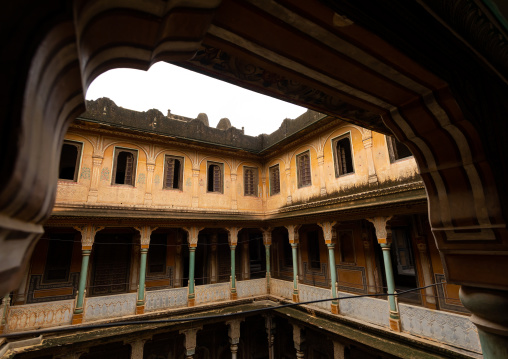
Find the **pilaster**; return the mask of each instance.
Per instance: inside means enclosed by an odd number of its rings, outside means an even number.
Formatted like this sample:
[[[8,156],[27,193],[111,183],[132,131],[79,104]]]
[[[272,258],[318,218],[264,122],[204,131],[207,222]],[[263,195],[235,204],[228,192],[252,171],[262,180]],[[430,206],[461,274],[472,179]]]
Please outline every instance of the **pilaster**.
[[[97,202],[98,194],[98,189],[100,176],[100,172],[103,160],[103,154],[94,154],[92,157],[92,177],[90,186],[88,194],[87,202],[93,204]]]

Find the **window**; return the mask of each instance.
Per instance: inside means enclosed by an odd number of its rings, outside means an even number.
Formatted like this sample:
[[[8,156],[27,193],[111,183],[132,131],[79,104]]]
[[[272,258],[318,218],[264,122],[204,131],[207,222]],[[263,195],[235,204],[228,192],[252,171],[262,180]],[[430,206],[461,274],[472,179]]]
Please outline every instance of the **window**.
[[[183,174],[183,157],[178,157],[166,155],[165,158],[164,177],[164,181],[163,188],[170,189],[177,189],[182,190]]]
[[[386,136],[388,150],[390,158],[390,162],[392,163],[399,160],[413,156],[412,155],[412,154],[407,146],[406,146],[397,140],[395,138]]]
[[[318,231],[307,232],[308,258],[309,256],[310,268],[313,269],[317,269],[319,270],[321,266],[319,248],[319,236]]]
[[[351,136],[347,135],[336,139],[332,141],[333,150],[334,154],[335,162],[335,171],[336,177],[354,172],[352,152],[350,137]]]
[[[208,162],[207,167],[208,165],[208,192],[214,192],[223,193],[223,164],[219,163],[212,162]]]
[[[161,234],[157,235],[152,235],[148,252],[148,274],[165,274],[166,270],[166,261],[167,239],[165,234]]]
[[[247,196],[257,196],[258,194],[258,169],[253,167],[243,167],[244,177],[244,195]]]
[[[297,166],[298,188],[309,186],[311,185],[311,181],[310,158],[310,152],[308,151],[300,154],[296,157]]]
[[[270,195],[275,195],[280,193],[280,174],[279,165],[276,165],[269,168],[269,173]]]
[[[345,263],[354,264],[356,263],[353,232],[351,231],[338,231],[338,237],[340,253],[340,259],[341,263]]]
[[[82,147],[82,143],[71,141],[64,141],[61,153],[59,167],[59,179],[72,181],[77,182],[80,163],[81,153]]]
[[[113,172],[112,184],[121,184],[133,186],[135,185],[135,179],[137,159],[137,151],[128,149],[120,148],[115,148],[115,158]]]
[[[45,268],[44,275],[44,280],[50,282],[67,282],[69,278],[70,266],[72,255],[74,240],[74,234],[63,234],[57,235],[55,234],[50,236]]]

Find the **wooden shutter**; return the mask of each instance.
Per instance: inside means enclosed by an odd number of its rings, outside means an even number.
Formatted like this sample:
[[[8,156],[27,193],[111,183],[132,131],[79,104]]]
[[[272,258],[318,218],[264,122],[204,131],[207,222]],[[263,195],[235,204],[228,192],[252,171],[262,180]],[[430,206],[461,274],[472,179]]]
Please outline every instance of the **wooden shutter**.
[[[270,171],[271,186],[270,187],[271,193],[272,195],[280,193],[280,174],[279,167],[278,165],[271,168]]]
[[[248,168],[244,167],[244,194],[247,195],[255,195],[256,193],[255,188],[256,184],[255,177],[255,169],[251,168]]]
[[[310,154],[307,153],[300,155],[299,160],[298,173],[299,171],[299,178],[300,186],[307,186],[311,184],[310,165],[310,160],[309,155]]]
[[[125,177],[124,184],[134,185],[133,184],[133,172],[134,158],[133,154],[129,153],[126,157],[126,162]]]
[[[166,170],[165,187],[168,188],[173,188],[174,184],[174,177],[175,163],[175,159],[171,158],[167,158],[166,161]]]
[[[222,180],[221,169],[219,165],[213,165],[213,192],[222,192]]]

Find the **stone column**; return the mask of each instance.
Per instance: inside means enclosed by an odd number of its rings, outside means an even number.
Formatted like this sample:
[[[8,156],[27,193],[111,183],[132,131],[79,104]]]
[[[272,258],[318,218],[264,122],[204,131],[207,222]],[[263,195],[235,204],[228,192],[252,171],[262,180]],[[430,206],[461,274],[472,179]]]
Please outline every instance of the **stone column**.
[[[153,176],[155,167],[155,163],[148,163],[147,161],[147,169],[146,190],[144,198],[144,204],[148,206],[152,205],[152,196],[153,180]]]
[[[337,341],[333,340],[334,354],[334,359],[344,359],[345,357],[345,351],[346,347],[341,343]]]
[[[175,277],[174,288],[178,288],[182,286],[183,268],[183,264],[181,256],[182,256],[182,246],[183,238],[182,240],[183,232],[179,230],[178,230],[176,235],[176,239],[177,247],[176,245],[175,266]]]
[[[250,279],[250,263],[249,242],[249,233],[245,231],[244,231],[243,235],[242,252],[242,280],[246,280]]]
[[[377,184],[378,180],[375,167],[373,158],[372,141],[372,131],[370,130],[366,130],[366,129],[362,131],[362,138],[363,144],[367,154],[367,159],[369,179],[369,184]]]
[[[368,220],[375,226],[377,240],[382,249],[383,255],[383,259],[387,284],[388,299],[390,307],[390,319],[389,317],[390,328],[395,331],[399,332],[401,331],[400,316],[396,299],[394,295],[395,291],[395,287],[393,271],[390,252],[391,242],[391,230],[387,226],[387,222],[392,218],[391,217],[375,217]]]
[[[369,239],[367,233],[362,233],[362,238],[364,249],[366,264],[368,283],[368,292],[369,294],[376,293],[376,284],[373,267],[373,258],[372,256],[370,247],[371,247]]]
[[[421,237],[416,240],[422,271],[424,283],[424,287],[433,284],[434,282],[432,278],[431,268],[429,260],[429,257],[427,249],[427,245],[425,242],[425,238]],[[436,309],[436,303],[435,296],[434,287],[426,287],[425,290],[426,298],[426,302],[432,306],[432,309]]]
[[[186,335],[185,336],[184,340],[185,352],[185,358],[188,359],[193,359],[194,357],[196,346],[197,332],[203,328],[201,327],[197,327],[199,328],[195,328],[182,330],[178,333]]]
[[[292,324],[293,328],[293,336],[294,346],[296,350],[296,358],[298,359],[302,359],[306,356],[304,356],[304,352],[302,344],[304,343],[303,330],[303,328],[298,325],[294,324]]]
[[[318,166],[320,178],[320,195],[322,196],[326,196],[327,194],[326,183],[326,179],[324,171],[324,153],[322,150],[318,155],[317,159],[318,161]]]
[[[138,288],[138,293],[136,305],[136,314],[144,314],[145,298],[145,289],[146,267],[147,256],[152,232],[157,229],[157,227],[143,226],[134,228],[140,233],[140,241],[141,245],[140,256],[140,264]]]
[[[475,287],[461,286],[459,294],[462,302],[465,307],[473,313],[470,319],[477,326],[484,359],[495,359],[508,358],[508,291],[495,290]]]
[[[82,263],[79,282],[76,302],[72,319],[72,324],[81,324],[83,321],[84,308],[83,308],[85,293],[85,288],[87,279],[89,259],[94,241],[96,233],[104,228],[91,224],[74,227],[77,230],[81,232],[82,256]]]
[[[238,209],[237,200],[237,173],[232,171],[230,176],[231,180],[231,202],[232,210],[236,210]]]
[[[2,301],[0,307],[0,333],[1,335],[4,331],[7,324],[7,319],[9,311],[9,309],[11,301],[9,294],[6,294],[2,299]]]
[[[103,155],[94,154],[92,157],[93,164],[92,169],[92,175],[91,182],[88,194],[87,203],[96,203],[98,195],[98,189],[100,177],[100,171],[103,160]]]
[[[301,225],[287,225],[286,227],[288,231],[289,237],[289,241],[291,245],[292,249],[293,269],[293,302],[299,302],[298,281],[298,251],[299,235],[298,231]]]
[[[217,233],[213,233],[212,235],[211,233],[211,266],[210,270],[211,278],[211,284],[217,283],[218,281],[218,255],[217,251],[218,235]]]
[[[287,198],[287,205],[291,205],[292,204],[291,187],[291,171],[290,167],[285,168],[286,178]]]
[[[138,339],[133,341],[129,341],[128,343],[131,347],[131,359],[143,359],[144,343],[145,345],[146,339]]]
[[[275,322],[273,321],[273,317],[270,315],[264,315],[265,319],[265,326],[267,334],[268,343],[269,355],[269,359],[275,359],[274,350],[274,346],[275,326]]]
[[[199,167],[195,168],[193,166],[192,173],[192,194],[193,192],[192,200],[192,207],[196,208],[197,207],[199,206],[199,181],[200,171]]]
[[[195,265],[195,252],[197,247],[198,237],[199,233],[203,228],[194,227],[184,228],[184,230],[188,232],[189,255],[189,269],[188,292],[188,306],[190,307],[195,305],[194,277]]]
[[[267,290],[268,295],[270,292],[270,285],[271,271],[270,266],[271,262],[270,253],[270,249],[272,242],[272,231],[271,227],[266,229],[262,229],[263,237],[263,241],[265,248],[266,264],[266,268]]]
[[[241,228],[236,227],[231,227],[227,228],[228,233],[228,241],[230,246],[231,252],[231,275],[230,279],[231,287],[231,297],[230,295],[231,300],[237,299],[236,285],[235,264],[235,251],[237,244],[238,238],[238,234]]]
[[[228,326],[228,334],[230,343],[230,347],[232,355],[232,359],[237,359],[238,345],[239,345],[240,335],[241,321],[242,323],[243,319],[234,319],[236,320],[227,321],[226,323]]]
[[[337,280],[335,260],[335,250],[334,252],[335,244],[335,235],[334,237],[335,231],[333,227],[337,223],[335,222],[329,222],[317,223],[322,229],[325,242],[328,248],[329,258],[330,276],[331,280],[331,292],[332,298],[337,298]],[[334,315],[339,313],[339,304],[338,300],[333,299],[331,303],[331,311]]]

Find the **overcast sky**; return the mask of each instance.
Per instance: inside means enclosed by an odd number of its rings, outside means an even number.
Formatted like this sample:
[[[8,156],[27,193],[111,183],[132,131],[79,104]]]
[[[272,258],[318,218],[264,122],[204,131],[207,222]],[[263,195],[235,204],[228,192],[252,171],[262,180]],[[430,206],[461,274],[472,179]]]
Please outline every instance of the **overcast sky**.
[[[286,118],[295,118],[305,112],[304,108],[265,96],[167,63],[159,62],[151,67],[148,72],[131,69],[117,69],[106,72],[100,76],[92,83],[87,92],[86,99],[93,100],[102,97],[110,97],[118,106],[138,111],[146,111],[155,107],[166,116],[169,108],[173,114],[194,118],[201,112],[207,113],[210,126],[215,127],[221,118],[228,117],[232,125],[238,128],[245,127],[246,134],[255,136],[262,133],[270,133],[278,129],[282,121]]]

